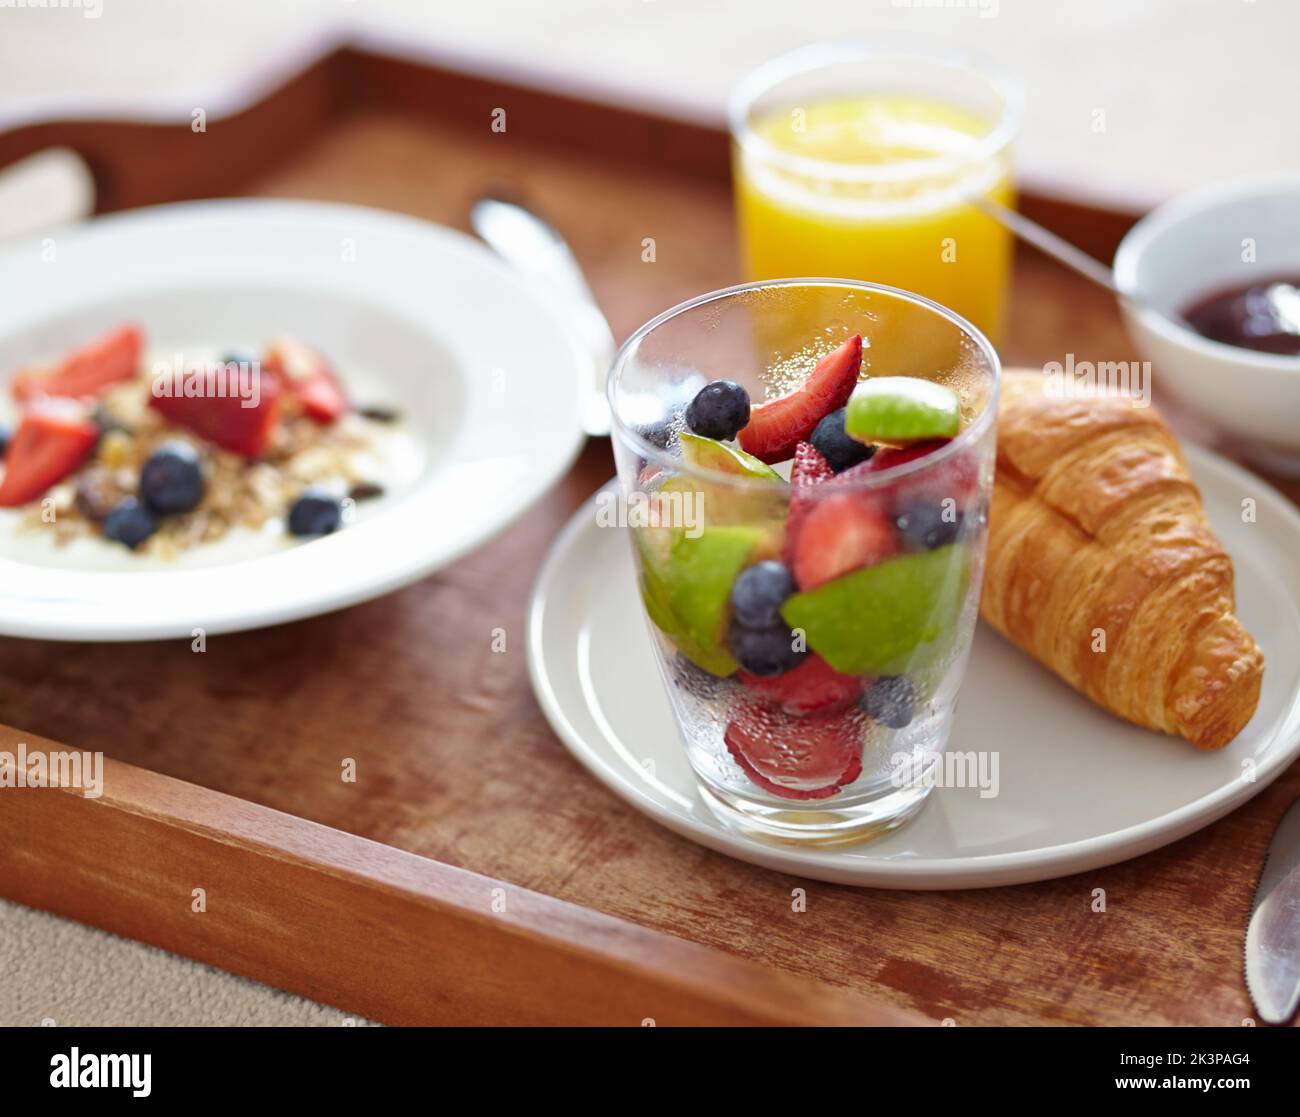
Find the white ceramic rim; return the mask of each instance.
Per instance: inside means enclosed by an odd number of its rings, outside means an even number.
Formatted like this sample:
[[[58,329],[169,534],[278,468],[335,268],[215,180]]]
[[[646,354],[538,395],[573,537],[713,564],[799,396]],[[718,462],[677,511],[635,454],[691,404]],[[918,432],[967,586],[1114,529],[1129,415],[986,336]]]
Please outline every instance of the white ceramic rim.
[[[564,714],[547,674],[543,633],[548,592],[575,539],[592,524],[592,496],[575,513],[558,536],[534,584],[528,615],[528,650],[530,678],[539,704],[552,728],[583,767],[617,796],[669,829],[718,852],[797,875],[814,868],[822,879],[853,885],[923,890],[1005,886],[1055,878],[1128,860],[1171,843],[1215,821],[1261,792],[1300,755],[1300,706],[1293,706],[1289,720],[1279,730],[1279,737],[1290,737],[1259,764],[1252,784],[1238,779],[1188,804],[1150,820],[1105,835],[1027,851],[925,861],[858,859],[858,864],[847,863],[836,851],[791,849],[754,840],[691,816],[679,815],[632,791],[632,784],[596,756]],[[1248,471],[1210,451],[1194,445],[1184,445],[1184,453],[1201,470],[1216,471],[1227,480],[1250,488],[1251,494],[1300,541],[1300,512],[1279,492]]]
[[[1216,184],[1181,195],[1159,206],[1136,223],[1124,237],[1117,249],[1113,263],[1114,280],[1119,291],[1133,299],[1126,307],[1147,329],[1172,345],[1196,351],[1208,357],[1245,366],[1275,379],[1280,387],[1284,376],[1291,385],[1300,373],[1300,358],[1257,351],[1212,340],[1201,335],[1189,326],[1143,304],[1138,278],[1142,255],[1156,237],[1169,232],[1181,223],[1223,205],[1288,186],[1300,193],[1300,172],[1288,171],[1261,177],[1243,178]]]
[[[84,238],[112,238],[141,227],[204,224],[223,219],[271,222],[276,227],[337,222],[339,233],[368,232],[400,240],[404,252],[426,252],[431,266],[477,268],[494,284],[554,326],[551,352],[567,352],[566,368],[553,367],[555,384],[573,398],[571,430],[555,430],[525,480],[493,494],[491,518],[457,536],[456,525],[413,533],[409,525],[438,510],[427,507],[439,469],[436,464],[391,507],[353,527],[303,545],[236,563],[172,571],[53,571],[10,560],[0,562],[0,633],[5,636],[107,642],[190,637],[196,627],[212,634],[258,628],[334,611],[399,589],[464,556],[507,527],[568,471],[585,439],[579,420],[578,370],[587,358],[574,331],[538,292],[480,242],[462,233],[413,217],[368,207],[281,199],[216,199],[149,207],[108,216],[60,233],[60,251],[67,251]],[[150,578],[149,599],[186,602],[183,615],[136,620],[122,597],[130,586],[139,601],[141,578]],[[256,586],[261,574],[278,586],[311,587],[280,599],[273,591],[241,600],[246,585]],[[5,248],[4,256],[30,246],[21,240]],[[38,588],[22,588],[24,569]],[[75,297],[62,311],[76,310]],[[383,305],[382,293],[369,300]]]

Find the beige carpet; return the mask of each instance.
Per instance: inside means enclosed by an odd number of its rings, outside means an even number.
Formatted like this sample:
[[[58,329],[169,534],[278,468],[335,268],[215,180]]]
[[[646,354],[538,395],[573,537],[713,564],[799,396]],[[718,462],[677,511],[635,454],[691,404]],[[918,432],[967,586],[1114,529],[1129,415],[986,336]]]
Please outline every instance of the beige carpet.
[[[0,1026],[369,1026],[369,1021],[172,954],[0,899]]]

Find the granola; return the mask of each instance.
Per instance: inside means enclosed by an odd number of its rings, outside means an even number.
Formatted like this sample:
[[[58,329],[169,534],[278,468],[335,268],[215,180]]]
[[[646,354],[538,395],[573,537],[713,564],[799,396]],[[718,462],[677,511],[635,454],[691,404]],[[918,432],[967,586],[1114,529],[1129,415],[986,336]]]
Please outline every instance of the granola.
[[[262,398],[250,408],[246,399],[217,403],[197,392],[187,399],[181,373],[173,384],[178,401],[159,401],[159,378],[141,367],[139,341],[131,351],[135,369],[118,365],[109,383],[92,384],[93,396],[81,396],[73,413],[66,398],[50,399],[42,389],[68,380],[60,370],[20,376],[28,414],[40,414],[55,404],[81,429],[92,427],[93,447],[56,481],[25,500],[0,501],[23,507],[20,530],[50,532],[59,545],[91,534],[119,540],[140,553],[166,559],[200,544],[216,541],[235,528],[261,530],[285,515],[306,492],[334,500],[371,498],[384,490],[355,464],[366,461],[379,422],[350,407],[332,371],[316,351],[294,340],[275,343],[260,364]],[[141,480],[146,463],[160,454],[187,461],[198,502],[188,501],[183,511],[162,514]],[[135,538],[114,531],[114,514],[119,509],[129,509],[147,525]],[[77,390],[86,388],[85,360],[75,369]],[[259,437],[254,453],[250,453],[246,430]],[[4,477],[15,471],[10,453]],[[251,413],[256,406],[270,411],[260,417]],[[64,369],[79,356],[66,359]]]

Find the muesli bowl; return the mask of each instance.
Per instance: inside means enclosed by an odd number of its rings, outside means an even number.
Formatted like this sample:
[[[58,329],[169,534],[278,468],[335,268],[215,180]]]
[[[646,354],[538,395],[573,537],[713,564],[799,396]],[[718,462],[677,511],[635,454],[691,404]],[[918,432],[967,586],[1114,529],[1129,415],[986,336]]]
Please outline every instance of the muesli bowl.
[[[902,824],[921,807],[933,782],[927,777],[945,748],[976,618],[992,480],[999,363],[990,345],[973,327],[935,303],[895,289],[843,280],[794,279],[745,285],[701,296],[662,314],[633,334],[617,356],[608,381],[620,488],[644,605],[663,678],[703,800],[724,824],[762,838],[829,845],[862,841]]]
[[[23,441],[7,452],[0,487],[17,460],[27,477],[0,510],[0,635],[72,640],[191,639],[196,628],[212,634],[278,623],[351,605],[408,584],[465,553],[511,523],[565,471],[582,443],[579,373],[587,356],[562,316],[483,245],[462,234],[408,217],[358,207],[295,201],[217,200],[141,209],[97,219],[42,241],[16,242],[0,250],[0,391],[7,409],[0,417]],[[152,395],[173,374],[248,350],[264,366],[285,337],[295,338],[326,360],[347,405],[335,419],[321,419],[323,377],[302,376],[296,359],[275,370],[281,405],[269,438],[247,416],[265,413],[267,381],[244,400]],[[186,443],[205,482],[203,500],[188,511],[148,487],[142,473],[161,443]],[[102,393],[81,379],[81,351],[109,352],[114,334],[135,328],[143,337],[138,366]],[[105,531],[99,515],[129,496],[157,520],[154,533]],[[294,504],[311,487],[325,488],[323,507],[335,530],[294,533]],[[35,433],[53,434],[53,445],[82,454],[73,470],[34,494],[51,476]],[[113,471],[77,505],[79,471],[95,465]],[[55,403],[34,405],[18,382],[28,379]],[[178,448],[171,464],[194,478],[194,461]],[[44,413],[21,435],[24,416],[35,405]],[[219,425],[184,409],[190,405],[223,418]]]

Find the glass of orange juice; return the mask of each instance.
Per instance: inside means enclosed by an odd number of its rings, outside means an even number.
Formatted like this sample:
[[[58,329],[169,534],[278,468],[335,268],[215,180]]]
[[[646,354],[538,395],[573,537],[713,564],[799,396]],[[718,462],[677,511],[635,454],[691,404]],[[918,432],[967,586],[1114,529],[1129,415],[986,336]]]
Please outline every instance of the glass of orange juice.
[[[926,296],[965,317],[998,345],[1003,338],[1012,246],[1009,232],[974,204],[984,198],[1011,208],[1014,204],[1010,149],[1019,127],[1021,99],[1017,88],[961,51],[895,38],[815,44],[774,59],[747,76],[734,91],[730,106],[736,198],[745,271],[750,281],[805,276],[848,278],[897,287]]]

